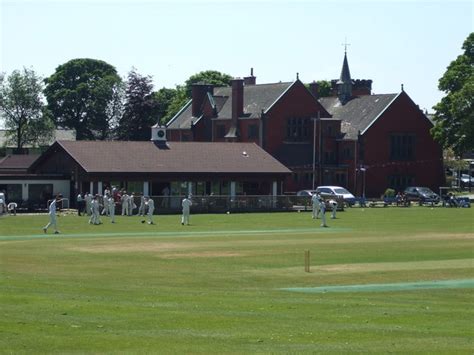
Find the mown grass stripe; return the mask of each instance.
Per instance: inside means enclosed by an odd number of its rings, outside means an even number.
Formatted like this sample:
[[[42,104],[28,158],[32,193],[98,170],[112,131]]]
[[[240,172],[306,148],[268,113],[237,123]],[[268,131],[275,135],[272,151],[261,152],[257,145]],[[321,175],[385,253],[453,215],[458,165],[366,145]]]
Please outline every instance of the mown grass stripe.
[[[451,280],[429,281],[416,282],[398,283],[351,285],[328,286],[312,287],[281,288],[281,290],[293,292],[306,293],[320,293],[343,292],[379,292],[402,291],[407,291],[431,289],[446,289],[469,288],[474,288],[474,279],[465,279],[461,280]]]
[[[243,230],[228,230],[206,231],[190,231],[189,229],[185,231],[175,231],[153,232],[149,231],[145,232],[128,232],[106,233],[71,233],[73,234],[62,233],[58,235],[52,234],[19,235],[1,236],[0,241],[21,240],[52,237],[55,238],[70,238],[91,237],[95,238],[106,237],[168,237],[183,236],[188,237],[217,236],[221,237],[237,235],[272,234],[284,234],[288,233],[305,234],[315,233],[319,234],[348,232],[352,229],[348,228],[339,228],[335,227],[331,228],[321,228],[318,227],[314,228],[288,229]]]

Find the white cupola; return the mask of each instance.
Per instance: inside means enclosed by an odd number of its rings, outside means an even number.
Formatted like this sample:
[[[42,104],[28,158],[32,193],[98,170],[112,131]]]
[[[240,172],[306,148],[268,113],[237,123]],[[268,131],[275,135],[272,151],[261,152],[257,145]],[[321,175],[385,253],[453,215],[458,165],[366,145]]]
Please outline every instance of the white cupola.
[[[166,127],[158,124],[157,124],[151,127],[151,141],[166,142]]]

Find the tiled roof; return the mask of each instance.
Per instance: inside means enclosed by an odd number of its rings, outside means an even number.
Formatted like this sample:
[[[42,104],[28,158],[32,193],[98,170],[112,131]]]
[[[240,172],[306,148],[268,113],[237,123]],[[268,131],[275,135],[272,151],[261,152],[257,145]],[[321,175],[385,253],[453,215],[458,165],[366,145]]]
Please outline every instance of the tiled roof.
[[[358,132],[362,132],[370,126],[378,117],[392,102],[399,94],[382,94],[380,95],[369,95],[353,98],[344,105],[343,106],[337,97],[326,97],[319,100],[324,107],[335,119],[339,119],[342,121],[341,126],[341,131],[344,133],[346,138],[353,139],[357,138]]]
[[[244,90],[243,111],[246,118],[259,118],[263,109],[264,111],[272,106],[277,100],[293,83],[289,82],[279,83],[255,85],[244,86]],[[215,89],[214,96],[225,96],[229,97],[219,112],[219,118],[230,119],[232,115],[232,87],[221,87]]]
[[[293,83],[289,82],[280,83],[253,85],[244,86],[244,108],[243,106],[244,116],[241,118],[259,118],[262,110],[270,108],[277,100]],[[217,119],[231,119],[232,111],[232,88],[230,87],[218,87],[214,89],[213,99],[218,114]],[[168,129],[190,129],[191,123],[196,121],[198,118],[193,118],[191,100],[187,104],[169,123],[167,126]]]
[[[27,170],[32,164],[41,155],[37,154],[32,154],[28,155],[8,155],[0,159],[0,174],[22,173],[26,173]]]
[[[193,120],[197,120],[199,118],[193,118],[192,113],[192,100],[189,100],[186,104],[170,121],[167,126],[167,128],[172,129],[188,129],[190,128],[193,121]]]
[[[169,142],[165,145],[158,145],[153,142],[121,141],[59,141],[55,143],[62,147],[86,172],[93,173],[119,172],[130,173],[241,173],[260,173],[283,174],[291,173],[288,169],[254,143]],[[45,154],[54,149],[55,144]]]

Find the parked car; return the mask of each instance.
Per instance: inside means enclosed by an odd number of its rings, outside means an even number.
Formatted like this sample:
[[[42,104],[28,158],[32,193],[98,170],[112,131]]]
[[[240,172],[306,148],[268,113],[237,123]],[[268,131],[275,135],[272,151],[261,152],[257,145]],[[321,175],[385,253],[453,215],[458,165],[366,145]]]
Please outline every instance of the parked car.
[[[427,203],[432,203],[436,204],[440,202],[440,198],[438,194],[434,193],[430,188],[424,187],[411,186],[406,188],[404,192],[407,201],[419,201],[420,205]]]
[[[342,187],[338,186],[321,186],[317,187],[316,192],[321,194],[324,198],[333,198],[337,196],[342,196],[343,200],[346,205],[351,206],[355,204],[356,200],[355,196],[346,189]]]
[[[315,190],[301,190],[299,191],[298,191],[296,195],[299,196],[303,196],[312,197],[312,195],[317,191]]]
[[[333,199],[337,201],[338,205],[337,209],[340,211],[344,209],[344,202],[341,195],[336,196],[332,194],[328,194],[322,193],[321,195],[325,200],[326,210],[330,211],[332,207],[329,201]],[[311,197],[318,191],[316,190],[299,190],[296,195],[301,198],[303,198],[299,200],[304,200],[309,206],[311,203]]]
[[[459,180],[459,186],[462,188],[470,187],[474,187],[474,177],[467,174],[461,174],[461,175],[460,179],[456,179],[458,182]]]

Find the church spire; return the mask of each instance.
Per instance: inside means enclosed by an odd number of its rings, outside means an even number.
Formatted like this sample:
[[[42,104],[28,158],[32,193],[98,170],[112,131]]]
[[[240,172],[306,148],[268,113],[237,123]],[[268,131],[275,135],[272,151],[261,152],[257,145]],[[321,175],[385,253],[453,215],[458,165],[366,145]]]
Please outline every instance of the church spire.
[[[347,57],[347,52],[345,49],[343,64],[340,77],[340,81],[343,83],[351,82],[351,79],[349,67]]]
[[[345,50],[343,64],[341,72],[340,78],[337,83],[338,89],[338,96],[340,101],[344,104],[350,100],[352,96],[352,81],[349,68],[347,57],[347,42],[345,45]]]

